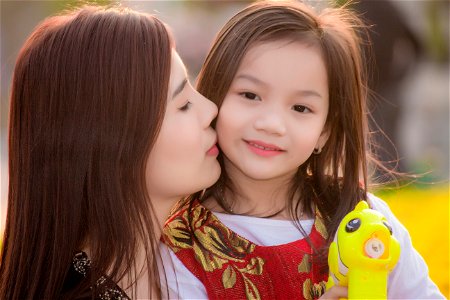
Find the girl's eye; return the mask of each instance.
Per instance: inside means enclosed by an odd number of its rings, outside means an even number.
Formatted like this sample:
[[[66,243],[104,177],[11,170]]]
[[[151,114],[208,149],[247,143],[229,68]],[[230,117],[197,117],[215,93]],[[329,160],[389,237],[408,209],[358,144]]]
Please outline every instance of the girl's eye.
[[[244,92],[239,95],[241,95],[246,98],[250,100],[259,100],[257,101],[261,100],[261,98],[255,94],[250,92]]]
[[[312,111],[307,107],[303,105],[294,105],[292,109],[298,112],[303,113],[308,113]]]
[[[189,102],[188,100],[187,103],[178,109],[181,111],[186,111],[190,108],[191,104],[190,100]]]

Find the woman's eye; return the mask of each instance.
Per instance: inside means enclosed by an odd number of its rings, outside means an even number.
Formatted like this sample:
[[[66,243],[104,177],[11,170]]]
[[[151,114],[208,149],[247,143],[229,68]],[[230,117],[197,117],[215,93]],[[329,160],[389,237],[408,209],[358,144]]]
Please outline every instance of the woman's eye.
[[[261,100],[261,98],[255,94],[250,92],[244,92],[240,94],[242,95],[242,96],[248,99],[253,100]]]
[[[178,109],[181,111],[186,111],[190,108],[191,104],[190,100],[189,102],[188,100],[187,103]]]
[[[312,111],[307,107],[303,105],[294,105],[292,109],[298,112],[303,113],[308,113]]]

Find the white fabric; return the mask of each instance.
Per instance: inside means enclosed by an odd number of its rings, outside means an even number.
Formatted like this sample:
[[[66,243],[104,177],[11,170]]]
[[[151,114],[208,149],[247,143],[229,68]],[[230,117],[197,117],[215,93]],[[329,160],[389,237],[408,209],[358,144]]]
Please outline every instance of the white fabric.
[[[446,299],[428,276],[428,269],[423,259],[417,251],[413,248],[409,234],[406,229],[393,214],[386,203],[373,195],[369,195],[369,202],[372,208],[382,213],[392,227],[394,235],[401,244],[401,255],[398,263],[389,277],[388,284],[388,299]],[[258,245],[270,246],[290,243],[303,237],[291,221],[268,219],[244,216],[215,213],[218,219],[234,232]],[[206,290],[200,280],[191,273],[176,256],[173,252],[168,249],[165,245],[161,244],[161,253],[167,279],[167,283],[170,293],[169,299],[207,299]],[[312,230],[313,220],[301,221],[302,226],[308,234]]]
[[[300,232],[290,220],[279,220],[263,218],[235,215],[220,213],[214,213],[215,216],[227,227],[234,232],[257,245],[266,246],[272,246],[286,244],[303,238],[303,236]],[[299,222],[307,234],[309,234],[314,223],[314,219]]]

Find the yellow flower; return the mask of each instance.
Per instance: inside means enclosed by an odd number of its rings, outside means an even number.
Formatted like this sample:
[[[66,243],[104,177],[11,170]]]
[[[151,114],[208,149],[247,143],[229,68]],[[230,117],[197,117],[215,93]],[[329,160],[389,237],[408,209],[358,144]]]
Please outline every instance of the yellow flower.
[[[449,194],[449,185],[426,188],[410,187],[397,190],[384,190],[374,193],[387,202],[395,215],[409,231],[412,241],[414,247],[422,256],[428,265],[430,277],[437,285],[446,298],[450,298],[449,291]]]

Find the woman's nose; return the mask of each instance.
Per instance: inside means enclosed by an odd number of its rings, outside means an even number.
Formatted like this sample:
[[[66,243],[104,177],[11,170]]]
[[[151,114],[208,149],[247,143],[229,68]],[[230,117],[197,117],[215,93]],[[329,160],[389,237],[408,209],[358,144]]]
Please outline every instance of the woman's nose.
[[[199,101],[202,106],[201,115],[203,118],[205,127],[209,127],[212,121],[216,118],[218,113],[218,109],[215,103],[214,103],[210,100],[199,93],[197,92],[200,101]]]

